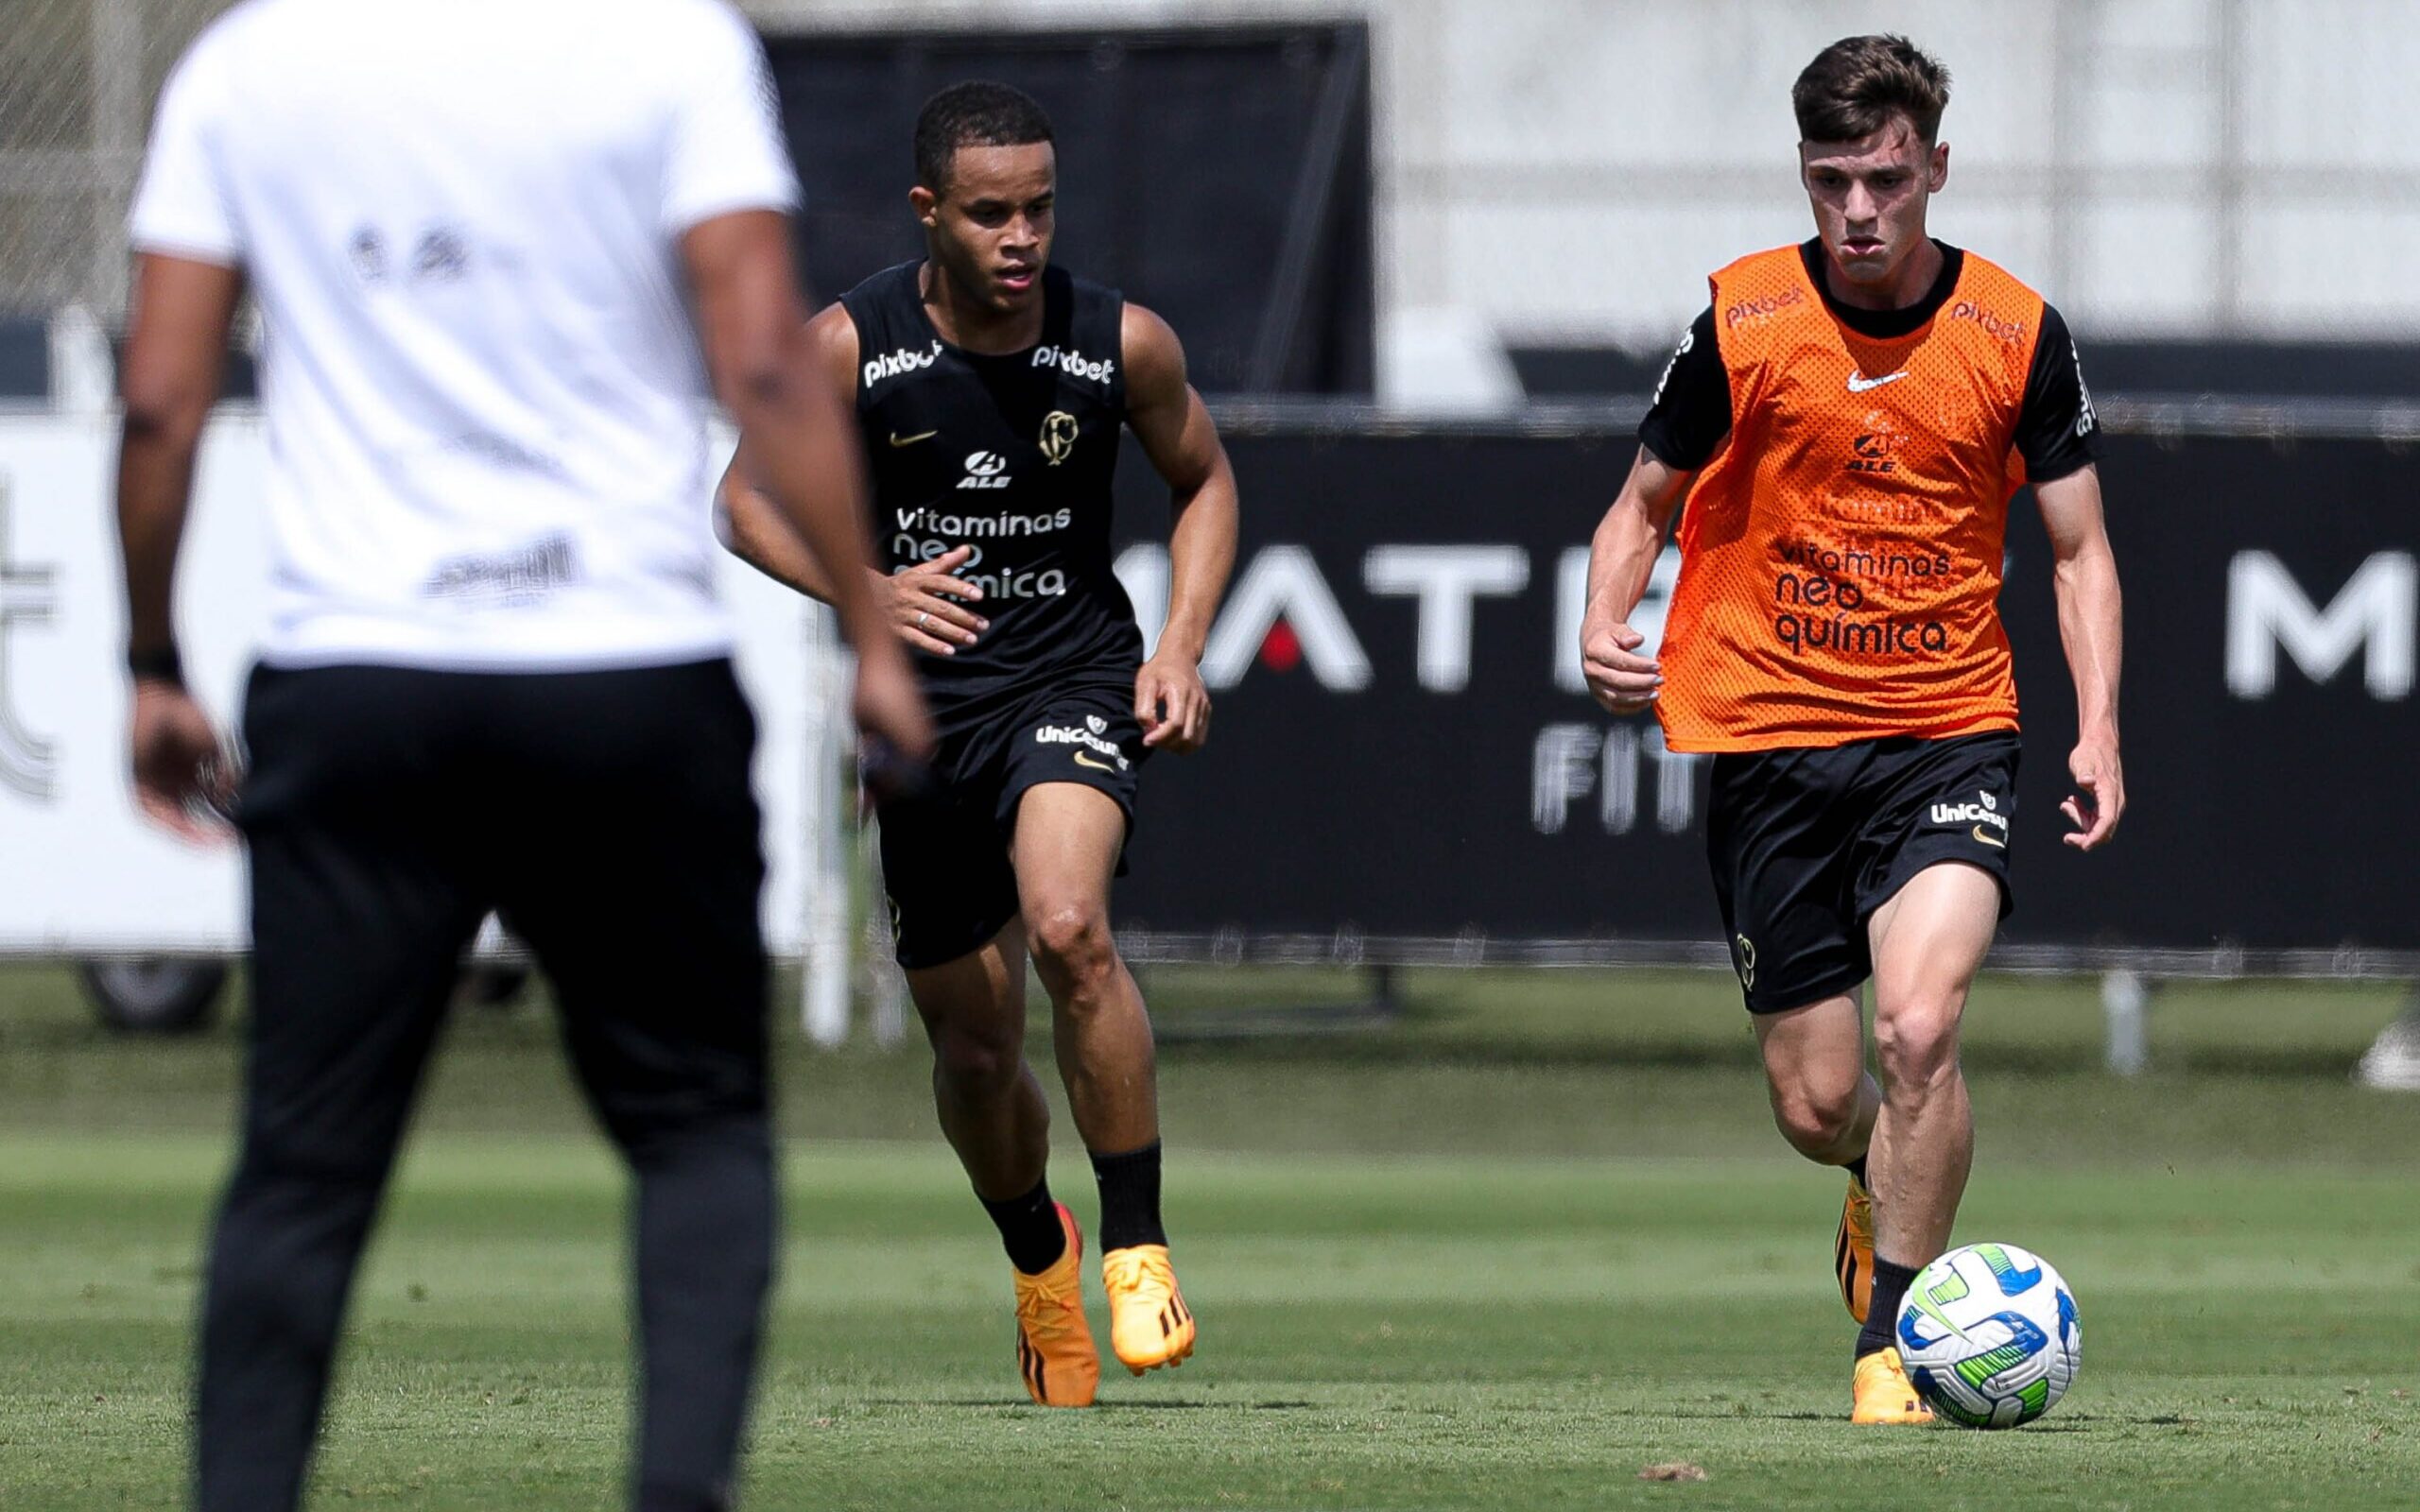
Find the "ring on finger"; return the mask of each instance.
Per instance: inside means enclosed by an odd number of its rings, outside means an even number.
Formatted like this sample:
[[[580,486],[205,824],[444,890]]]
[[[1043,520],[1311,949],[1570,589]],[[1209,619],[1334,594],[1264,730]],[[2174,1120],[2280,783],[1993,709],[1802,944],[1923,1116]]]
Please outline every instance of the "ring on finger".
[[[921,611],[915,623],[915,627],[922,630],[932,617],[929,611]]]

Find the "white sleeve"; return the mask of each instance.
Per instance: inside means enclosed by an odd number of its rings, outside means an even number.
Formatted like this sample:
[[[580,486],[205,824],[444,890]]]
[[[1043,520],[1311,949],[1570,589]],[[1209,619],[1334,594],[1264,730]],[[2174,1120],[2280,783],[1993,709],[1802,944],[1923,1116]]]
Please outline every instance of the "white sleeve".
[[[129,217],[133,249],[232,266],[243,262],[244,247],[239,219],[231,193],[219,146],[228,98],[217,31],[204,33],[177,66],[163,90],[141,178]]]
[[[662,224],[675,237],[713,216],[750,210],[795,211],[801,200],[800,189],[780,128],[777,96],[761,43],[737,12],[718,1],[700,9],[691,66],[683,72],[666,163]]]

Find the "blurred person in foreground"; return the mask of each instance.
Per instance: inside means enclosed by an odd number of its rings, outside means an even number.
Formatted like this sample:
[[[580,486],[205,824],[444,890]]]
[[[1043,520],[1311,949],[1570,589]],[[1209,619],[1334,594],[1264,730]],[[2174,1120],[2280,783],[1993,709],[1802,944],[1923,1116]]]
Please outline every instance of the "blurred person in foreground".
[[[1049,122],[1034,101],[1004,85],[968,81],[935,95],[916,124],[911,200],[929,254],[874,275],[814,318],[808,333],[834,387],[856,398],[887,570],[847,585],[825,574],[764,496],[753,438],[746,440],[723,489],[735,550],[772,576],[816,597],[871,590],[908,648],[942,727],[935,792],[884,812],[880,850],[901,965],[935,1051],[934,1091],[942,1127],[1001,1236],[1012,1267],[1020,1375],[1037,1403],[1078,1408],[1095,1401],[1099,1359],[1082,1309],[1080,1229],[1046,1186],[1048,1104],[1024,1055],[1028,954],[1052,1002],[1057,1063],[1099,1189],[1101,1265],[1115,1356],[1135,1375],[1188,1357],[1198,1327],[1176,1283],[1161,1213],[1161,1149],[1151,1023],[1110,933],[1109,891],[1123,864],[1145,758],[1198,750],[1207,739],[1211,704],[1197,667],[1235,558],[1238,506],[1234,476],[1171,329],[1150,311],[1051,264],[1057,164]],[[1171,490],[1170,613],[1151,656],[1111,562],[1112,483],[1124,427]]]
[[[1949,146],[1937,139],[1949,76],[1903,37],[1863,35],[1826,47],[1795,81],[1800,168],[1819,234],[1803,244],[1753,254],[1712,275],[1712,303],[1683,338],[1641,428],[1642,449],[1595,539],[1581,649],[1592,692],[1611,712],[1656,711],[1673,750],[1714,753],[1708,839],[1716,890],[1783,1135],[1804,1156],[1849,1173],[1835,1257],[1843,1298],[1857,1320],[1852,1421],[1907,1425],[1930,1419],[1905,1375],[1892,1331],[1912,1275],[1945,1248],[1972,1160],[1973,1120],[1958,1057],[1960,1016],[2010,900],[2008,879],[2019,746],[2011,649],[1996,612],[2009,502],[2030,482],[2056,559],[2052,586],[2079,710],[2066,842],[2087,852],[2109,840],[2125,807],[2118,726],[2121,602],[2095,466],[2099,429],[2072,340],[2056,310],[2001,268],[1927,235],[1927,204],[1947,182]],[[1675,509],[1682,509],[1681,565],[1657,657],[1632,624]],[[1871,977],[1878,1081],[1866,1071],[1859,987]]]
[[[166,84],[131,222],[136,265],[117,500],[130,606],[133,776],[146,811],[187,836],[205,836],[233,778],[211,722],[183,686],[171,617],[172,581],[198,445],[246,281],[265,318],[272,623],[246,696],[238,824],[251,848],[251,1001],[241,1149],[210,1245],[196,1403],[198,1504],[208,1512],[272,1512],[300,1503],[345,1301],[463,951],[490,909],[507,909],[554,984],[578,1079],[632,1174],[640,1394],[631,1503],[648,1512],[730,1506],[777,1227],[767,1089],[767,974],[757,914],[764,869],[750,770],[754,730],[713,586],[707,387],[735,413],[783,519],[822,561],[867,562],[859,462],[844,412],[803,334],[788,221],[796,195],[759,43],[722,0],[422,0],[408,7],[247,0],[204,32]],[[926,714],[876,597],[852,569],[833,599],[861,658],[854,707],[862,728],[912,757],[930,747]]]

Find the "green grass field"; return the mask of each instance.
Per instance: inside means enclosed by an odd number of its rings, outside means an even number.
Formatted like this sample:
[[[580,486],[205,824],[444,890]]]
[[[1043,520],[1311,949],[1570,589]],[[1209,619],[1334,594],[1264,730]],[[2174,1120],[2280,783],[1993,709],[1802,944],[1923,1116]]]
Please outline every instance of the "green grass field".
[[[2154,1014],[2154,1074],[2121,1083],[2093,1070],[2099,1022],[2088,984],[1986,981],[1972,1016],[1980,1155],[1961,1237],[2006,1237],[2048,1254],[2078,1290],[2087,1341],[2082,1382],[2048,1420],[2017,1433],[1853,1431],[1844,1423],[1848,1326],[1828,1274],[1839,1177],[1795,1161],[1771,1133],[1737,996],[1720,977],[1414,972],[1399,1023],[1343,1035],[1188,1040],[1240,1002],[1311,1001],[1347,990],[1334,976],[1184,972],[1148,982],[1164,1016],[1170,1226],[1204,1346],[1182,1371],[1105,1381],[1103,1411],[1051,1414],[1025,1405],[1010,1357],[1004,1263],[926,1118],[920,1055],[785,1053],[788,1245],[747,1484],[751,1507],[1420,1508],[1772,1507],[2413,1508],[2420,1498],[2420,1097],[2359,1091],[2344,1072],[2398,1001],[2386,989],[2234,987],[2166,993]],[[316,1504],[425,1508],[592,1509],[617,1504],[626,1406],[618,1174],[576,1110],[544,1015],[527,1010],[459,1021],[355,1305]],[[227,1153],[234,1035],[130,1043],[93,1030],[58,972],[0,971],[0,1507],[15,1512],[176,1505],[199,1235]],[[1705,1469],[1698,1484],[1642,1483],[1641,1468],[1681,1460]],[[1054,1184],[1089,1213],[1081,1160],[1062,1160]]]

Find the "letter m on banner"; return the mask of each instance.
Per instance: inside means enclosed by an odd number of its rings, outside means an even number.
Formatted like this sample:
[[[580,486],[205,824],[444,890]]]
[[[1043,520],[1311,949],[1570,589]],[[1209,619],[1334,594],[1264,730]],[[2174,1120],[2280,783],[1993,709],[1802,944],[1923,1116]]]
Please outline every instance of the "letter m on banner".
[[[2229,691],[2241,699],[2264,699],[2275,692],[2279,648],[2315,683],[2326,683],[2360,652],[2364,660],[2364,685],[2372,697],[2386,701],[2410,696],[2414,685],[2416,630],[2420,630],[2420,566],[2409,552],[2382,552],[2372,555],[2324,608],[2315,606],[2282,560],[2266,551],[2245,551],[2232,558],[2228,579],[2226,677]]]

